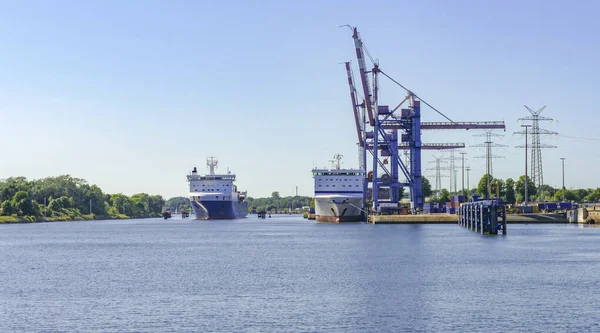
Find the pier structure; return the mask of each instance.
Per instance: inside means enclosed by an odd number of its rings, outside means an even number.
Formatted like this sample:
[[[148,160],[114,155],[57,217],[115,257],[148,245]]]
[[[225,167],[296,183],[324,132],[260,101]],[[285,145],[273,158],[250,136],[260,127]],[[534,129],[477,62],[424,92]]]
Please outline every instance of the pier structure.
[[[458,210],[458,224],[483,235],[496,235],[500,233],[506,236],[506,207],[498,200],[482,200],[480,201],[470,202],[461,204]]]
[[[367,151],[372,155],[372,175],[365,183],[372,182],[372,210],[380,213],[380,207],[398,206],[400,187],[408,187],[410,191],[411,211],[415,213],[422,211],[424,202],[422,183],[421,151],[427,149],[447,149],[464,148],[464,144],[427,144],[422,142],[421,130],[434,130],[505,129],[504,121],[464,122],[455,122],[383,71],[365,48],[356,27],[349,27],[352,31],[362,87],[362,100],[359,99],[359,90],[355,88],[350,62],[345,63],[353,110],[361,159],[360,165],[368,166]],[[402,101],[392,108],[379,102],[379,76],[384,76],[407,92]],[[443,122],[421,122],[421,102],[448,120]],[[389,188],[390,198],[381,200],[378,196],[380,188]],[[398,149],[408,149],[409,163],[402,162]],[[373,66],[369,71],[365,59],[365,52],[369,57]],[[372,86],[368,76],[371,75]]]

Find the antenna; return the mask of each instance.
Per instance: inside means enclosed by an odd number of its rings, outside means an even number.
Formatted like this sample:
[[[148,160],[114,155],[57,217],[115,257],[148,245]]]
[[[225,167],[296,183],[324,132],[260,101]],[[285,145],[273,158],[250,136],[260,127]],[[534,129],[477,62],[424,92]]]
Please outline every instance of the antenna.
[[[218,161],[215,157],[209,157],[205,160],[207,161],[207,165],[209,169],[211,175],[215,175],[214,170],[216,167],[217,169]]]
[[[336,169],[340,169],[341,159],[342,161],[343,155],[339,154],[335,154],[333,158],[334,158],[334,160],[330,160]]]

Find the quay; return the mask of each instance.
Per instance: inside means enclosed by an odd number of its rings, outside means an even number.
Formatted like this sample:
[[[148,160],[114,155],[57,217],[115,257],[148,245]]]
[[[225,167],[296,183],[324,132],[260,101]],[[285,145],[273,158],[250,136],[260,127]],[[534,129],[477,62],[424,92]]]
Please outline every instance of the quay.
[[[397,215],[382,215],[372,214],[368,216],[368,223],[373,224],[457,224],[459,219],[458,214],[452,214],[440,213],[438,214]],[[564,224],[568,223],[566,215],[558,213],[553,214],[537,213],[530,214],[506,214],[506,224]]]
[[[384,215],[372,214],[368,216],[368,223],[375,224],[456,224],[458,220],[457,215],[453,214],[439,213],[441,214],[428,214],[406,215]]]

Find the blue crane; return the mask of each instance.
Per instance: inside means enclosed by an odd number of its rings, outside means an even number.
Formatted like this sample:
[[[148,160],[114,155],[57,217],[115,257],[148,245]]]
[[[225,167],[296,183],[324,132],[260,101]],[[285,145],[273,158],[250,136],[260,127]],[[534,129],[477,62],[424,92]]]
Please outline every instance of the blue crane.
[[[357,95],[358,91],[355,87],[349,61],[345,63],[350,89],[359,145],[364,149],[362,165],[367,166],[367,151],[371,153],[372,158],[372,170],[369,174],[368,181],[372,183],[373,203],[372,209],[379,212],[382,205],[389,204],[393,205],[399,202],[399,187],[410,187],[411,209],[413,213],[422,210],[424,201],[422,186],[421,151],[429,149],[434,150],[460,148],[464,148],[464,144],[424,144],[421,139],[421,130],[436,130],[505,129],[504,121],[466,122],[455,122],[381,70],[378,63],[370,57],[374,67],[369,71],[366,64],[365,55],[366,50],[356,27],[349,26],[353,32],[353,36],[363,93],[363,101],[359,104]],[[380,105],[378,98],[378,84],[379,74],[384,76],[405,90],[407,95],[393,110],[387,105]],[[421,122],[421,103],[426,105],[445,118],[448,122]],[[410,162],[408,166],[401,160],[399,150],[409,150]],[[389,188],[390,194],[389,199],[379,200],[379,188]],[[367,111],[369,129],[366,128],[366,118],[363,111],[361,120],[361,108]],[[400,181],[400,171],[405,178],[405,182]],[[373,85],[370,84],[368,74],[371,74]]]

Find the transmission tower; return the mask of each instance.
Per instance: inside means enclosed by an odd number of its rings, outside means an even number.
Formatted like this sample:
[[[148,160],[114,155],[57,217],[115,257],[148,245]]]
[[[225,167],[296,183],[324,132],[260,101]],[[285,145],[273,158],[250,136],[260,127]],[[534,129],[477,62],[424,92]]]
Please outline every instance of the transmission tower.
[[[495,143],[492,140],[493,137],[502,137],[505,135],[498,134],[488,130],[480,134],[473,136],[480,137],[485,136],[486,140],[484,143],[471,146],[477,148],[486,148],[486,155],[480,156],[476,156],[475,158],[486,158],[486,163],[487,187],[487,191],[488,199],[491,195],[490,178],[493,177],[493,162],[492,164],[494,158],[504,158],[504,156],[494,155],[492,152],[492,148],[508,147],[507,145]]]
[[[540,139],[541,135],[558,135],[558,132],[551,131],[543,129],[540,129],[539,122],[542,121],[554,121],[554,119],[546,117],[540,116],[540,113],[547,107],[545,106],[535,112],[525,104],[525,108],[530,112],[531,116],[517,119],[520,121],[530,121],[532,126],[531,131],[528,131],[528,135],[531,135],[531,146],[527,147],[523,146],[517,146],[517,148],[531,148],[531,178],[536,187],[541,188],[544,183],[543,178],[543,167],[541,150],[547,148],[557,148],[557,146],[542,144]],[[525,134],[524,130],[519,132],[515,132],[515,134]]]
[[[454,195],[458,194],[457,187],[457,178],[458,169],[457,171],[456,161],[461,160],[463,159],[456,156],[455,155],[455,150],[451,148],[450,152],[450,156],[443,159],[448,160],[450,164],[448,168],[449,172],[450,183],[450,187],[449,191]]]
[[[429,168],[426,170],[435,170],[435,192],[437,197],[439,197],[441,192],[441,178],[447,176],[443,175],[442,175],[441,171],[444,170],[449,169],[447,168],[442,166],[443,163],[447,163],[444,159],[443,161],[443,156],[438,157],[434,156],[434,161],[430,161],[429,163],[435,163],[435,168]]]

